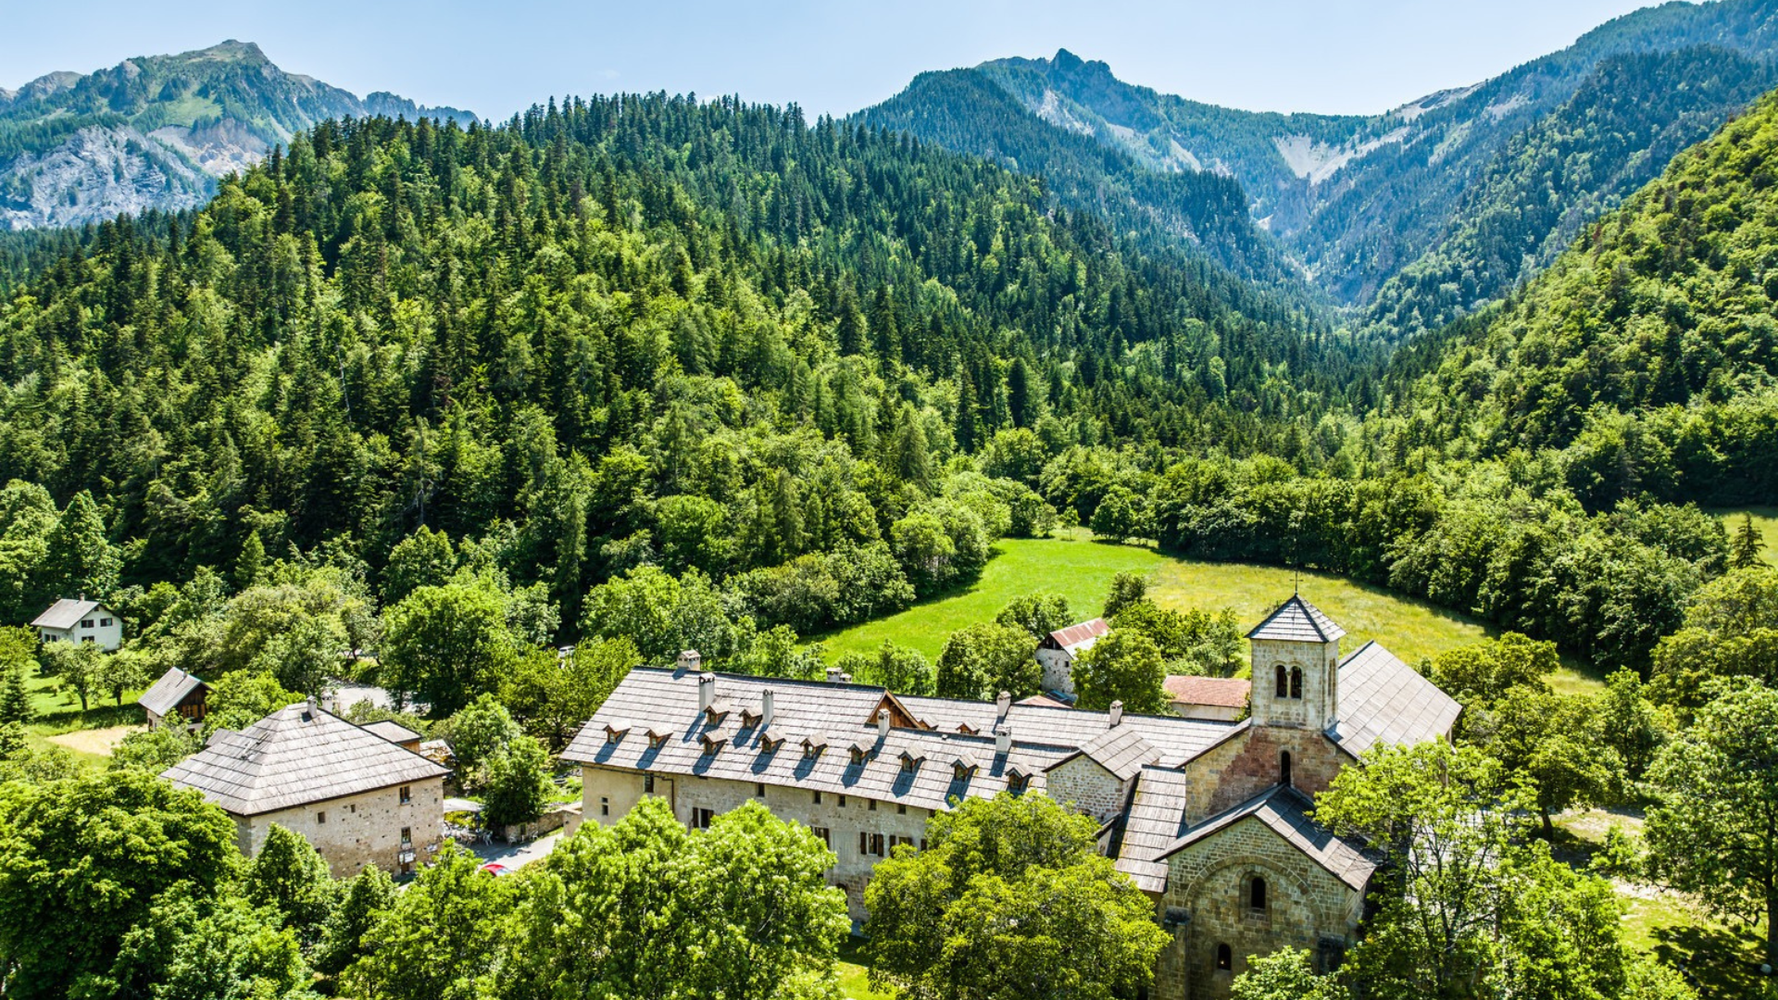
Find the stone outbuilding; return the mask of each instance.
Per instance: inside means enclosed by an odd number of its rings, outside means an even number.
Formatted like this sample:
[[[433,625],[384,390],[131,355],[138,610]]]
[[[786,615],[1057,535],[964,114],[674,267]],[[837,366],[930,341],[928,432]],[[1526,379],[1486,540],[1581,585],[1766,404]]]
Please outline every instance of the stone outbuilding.
[[[301,834],[315,846],[336,877],[351,876],[371,862],[392,873],[405,873],[428,861],[439,847],[443,824],[443,780],[449,770],[415,752],[325,711],[310,701],[276,711],[243,731],[217,730],[202,751],[173,766],[161,775],[178,786],[195,789],[235,820],[239,850],[251,858],[262,848],[273,823]]]
[[[144,710],[147,728],[153,730],[170,717],[178,719],[185,727],[197,726],[206,717],[209,686],[196,676],[174,667],[165,672],[137,701]]]
[[[60,641],[94,643],[107,652],[118,650],[124,637],[121,618],[103,602],[88,600],[83,596],[77,599],[59,599],[29,624],[36,631],[39,641],[45,643]]]
[[[1163,686],[1174,712],[1185,718],[1236,722],[1247,712],[1251,683],[1247,679],[1173,675],[1166,677]]]
[[[1042,687],[1046,691],[1059,693],[1071,699],[1076,694],[1072,678],[1072,667],[1077,658],[1110,632],[1110,626],[1103,618],[1095,618],[1050,633],[1039,644],[1035,656],[1042,669]]]

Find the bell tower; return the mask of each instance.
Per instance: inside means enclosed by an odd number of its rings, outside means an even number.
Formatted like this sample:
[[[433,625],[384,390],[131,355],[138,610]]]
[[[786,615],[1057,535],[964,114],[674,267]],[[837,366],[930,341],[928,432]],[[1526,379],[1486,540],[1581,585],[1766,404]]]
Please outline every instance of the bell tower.
[[[1254,726],[1326,730],[1337,722],[1339,645],[1344,629],[1298,595],[1294,595],[1248,634],[1252,668],[1251,715]]]

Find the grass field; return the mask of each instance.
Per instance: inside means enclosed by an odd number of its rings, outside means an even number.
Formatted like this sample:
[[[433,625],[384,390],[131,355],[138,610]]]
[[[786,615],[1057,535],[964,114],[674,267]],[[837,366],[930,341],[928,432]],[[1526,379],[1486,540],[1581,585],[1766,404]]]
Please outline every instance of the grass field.
[[[1293,571],[1271,567],[1186,561],[1172,558],[1145,547],[1096,543],[1081,532],[1049,539],[1008,539],[1001,541],[980,579],[969,588],[919,603],[906,611],[819,638],[829,659],[848,652],[868,652],[887,640],[936,658],[949,634],[967,625],[990,619],[1013,597],[1037,590],[1065,595],[1077,620],[1099,615],[1112,578],[1121,570],[1148,574],[1151,596],[1164,607],[1233,608],[1244,628],[1252,626],[1292,593],[1300,580]],[[1375,638],[1408,663],[1493,635],[1497,630],[1468,618],[1401,595],[1328,574],[1303,572],[1300,577],[1301,594],[1347,629],[1341,648],[1348,652]],[[1560,690],[1581,690],[1597,687],[1597,680],[1583,664],[1569,662],[1554,682]]]
[[[868,982],[868,968],[862,964],[862,956],[858,953],[863,942],[857,937],[848,936],[841,941],[838,966],[838,981],[841,995],[848,1000],[895,1000],[894,992],[873,991]]]
[[[1754,507],[1732,510],[1720,509],[1709,511],[1722,520],[1732,539],[1734,533],[1740,526],[1743,513],[1751,514],[1755,527],[1763,534],[1765,561],[1778,566],[1778,507]]]
[[[142,691],[136,690],[125,691],[121,706],[107,695],[90,699],[90,708],[83,712],[77,699],[58,690],[54,679],[29,675],[26,683],[36,717],[26,726],[27,738],[38,750],[54,745],[46,737],[82,731],[137,725],[142,722],[142,710],[134,704]],[[104,768],[109,754],[85,752],[64,746],[81,764],[95,768]]]

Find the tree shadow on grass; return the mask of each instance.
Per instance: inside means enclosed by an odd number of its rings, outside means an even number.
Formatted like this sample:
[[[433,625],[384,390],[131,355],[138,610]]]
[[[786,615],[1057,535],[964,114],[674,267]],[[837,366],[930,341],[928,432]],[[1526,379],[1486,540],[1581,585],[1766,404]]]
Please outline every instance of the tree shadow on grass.
[[[1767,980],[1760,972],[1761,942],[1751,935],[1717,927],[1686,925],[1660,928],[1654,931],[1656,942],[1653,952],[1661,961],[1683,971],[1698,989],[1703,1000],[1739,1000],[1761,996]]]
[[[45,735],[139,723],[143,721],[143,710],[127,699],[123,705],[97,703],[83,712],[78,706],[39,713],[32,719],[31,729]]]

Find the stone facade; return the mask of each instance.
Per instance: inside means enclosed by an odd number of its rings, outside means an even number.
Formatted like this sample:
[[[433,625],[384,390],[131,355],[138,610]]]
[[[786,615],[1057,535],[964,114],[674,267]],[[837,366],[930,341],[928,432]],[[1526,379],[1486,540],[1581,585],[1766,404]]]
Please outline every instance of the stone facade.
[[[1259,726],[1286,726],[1323,732],[1338,722],[1338,676],[1339,646],[1337,639],[1323,643],[1256,638],[1251,640],[1252,684],[1250,698],[1252,720]]]
[[[1350,758],[1319,731],[1255,725],[1187,763],[1182,769],[1190,776],[1184,812],[1186,822],[1194,824],[1245,801],[1275,785],[1286,784],[1312,796],[1325,790]],[[1289,753],[1289,782],[1285,782],[1285,753]]]
[[[1288,947],[1310,950],[1321,972],[1338,962],[1362,914],[1363,894],[1307,858],[1261,822],[1247,818],[1170,857],[1168,881],[1159,912],[1188,914],[1190,918],[1169,927],[1175,942],[1162,952],[1153,993],[1155,1000],[1219,1000],[1228,996],[1232,979],[1246,968],[1248,958]],[[1254,879],[1263,879],[1263,908],[1254,907]]]
[[[333,877],[350,877],[372,862],[392,875],[412,871],[429,862],[440,845],[443,817],[443,779],[435,777],[400,786],[392,786],[287,809],[247,816],[230,814],[237,827],[237,845],[245,856],[254,857],[265,844],[273,823],[305,836],[327,862]]]
[[[1121,814],[1125,809],[1133,782],[1123,782],[1104,767],[1086,755],[1079,755],[1056,766],[1048,772],[1047,794],[1058,802],[1072,805],[1075,809],[1104,823]]]
[[[1073,654],[1067,650],[1058,648],[1039,648],[1036,652],[1035,657],[1041,669],[1042,678],[1041,683],[1043,690],[1070,696],[1075,694],[1072,678]]]
[[[823,837],[838,859],[828,874],[829,883],[845,889],[851,918],[859,922],[865,919],[864,890],[876,863],[886,857],[897,843],[921,844],[931,810],[860,797],[786,786],[740,782],[717,778],[650,776],[622,769],[583,766],[582,781],[584,822],[613,825],[646,795],[652,794],[666,799],[677,819],[695,829],[710,819],[752,800],[764,803],[775,815],[807,825]]]

